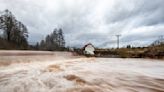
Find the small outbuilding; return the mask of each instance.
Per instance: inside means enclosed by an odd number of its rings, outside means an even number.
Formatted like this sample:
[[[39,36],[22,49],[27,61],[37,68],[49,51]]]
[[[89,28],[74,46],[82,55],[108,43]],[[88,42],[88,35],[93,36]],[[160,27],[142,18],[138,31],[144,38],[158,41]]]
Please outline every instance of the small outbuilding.
[[[94,50],[95,52],[95,47],[90,43],[89,43],[85,45],[82,49],[84,55],[88,55],[92,56],[95,55]]]

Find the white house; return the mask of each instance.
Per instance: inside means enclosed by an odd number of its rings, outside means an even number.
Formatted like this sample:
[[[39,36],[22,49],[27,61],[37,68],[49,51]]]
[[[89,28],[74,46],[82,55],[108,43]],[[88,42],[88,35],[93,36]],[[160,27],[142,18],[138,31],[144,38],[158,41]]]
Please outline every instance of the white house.
[[[83,53],[86,55],[94,55],[95,53],[94,54],[95,48],[91,43],[88,44],[86,44],[83,48]]]

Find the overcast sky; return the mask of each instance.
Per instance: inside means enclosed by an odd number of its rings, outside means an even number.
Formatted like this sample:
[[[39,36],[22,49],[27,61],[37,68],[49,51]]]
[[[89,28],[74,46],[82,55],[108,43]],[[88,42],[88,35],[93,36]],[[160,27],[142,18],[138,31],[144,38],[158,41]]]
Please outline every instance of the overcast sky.
[[[14,14],[17,19],[27,26],[29,33],[29,42],[32,43],[39,41],[45,37],[48,34],[52,32],[54,28],[59,27],[63,29],[66,41],[66,46],[82,46],[87,43],[91,42],[94,45],[98,47],[116,47],[116,36],[114,35],[120,34],[121,36],[120,38],[121,46],[125,46],[129,44],[137,46],[142,46],[150,44],[153,40],[157,39],[159,35],[164,35],[164,0],[107,0],[0,0],[0,11],[8,9]]]

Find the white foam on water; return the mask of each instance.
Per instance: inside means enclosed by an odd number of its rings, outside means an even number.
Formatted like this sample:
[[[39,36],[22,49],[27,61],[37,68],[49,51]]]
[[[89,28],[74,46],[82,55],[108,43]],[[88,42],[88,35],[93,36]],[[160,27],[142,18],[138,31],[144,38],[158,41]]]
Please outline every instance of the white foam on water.
[[[23,63],[24,56],[22,59],[22,63],[14,63],[8,66],[0,67],[0,92],[164,92],[164,63],[162,60],[140,59],[131,59],[109,58],[83,58],[85,57],[73,58],[75,57],[67,58],[72,55],[70,55],[59,53],[59,55],[62,59],[59,58],[57,59],[48,58],[44,61],[39,61],[33,58],[31,59],[35,62]],[[22,57],[17,58],[20,60]],[[44,58],[42,55],[40,58]],[[10,62],[9,60],[5,62]]]

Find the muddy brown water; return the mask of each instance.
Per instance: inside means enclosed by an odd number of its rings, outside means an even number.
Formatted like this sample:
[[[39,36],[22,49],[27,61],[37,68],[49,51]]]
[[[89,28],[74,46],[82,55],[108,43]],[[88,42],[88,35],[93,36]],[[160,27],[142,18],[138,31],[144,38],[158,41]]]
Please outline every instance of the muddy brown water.
[[[54,52],[50,55],[22,55],[20,56],[18,55],[0,56],[0,92],[164,92],[164,63],[162,60],[140,59],[132,59],[110,58],[89,58],[72,56],[72,54],[67,52]],[[28,53],[26,52],[20,52],[23,53]],[[11,52],[14,53],[16,52]]]

